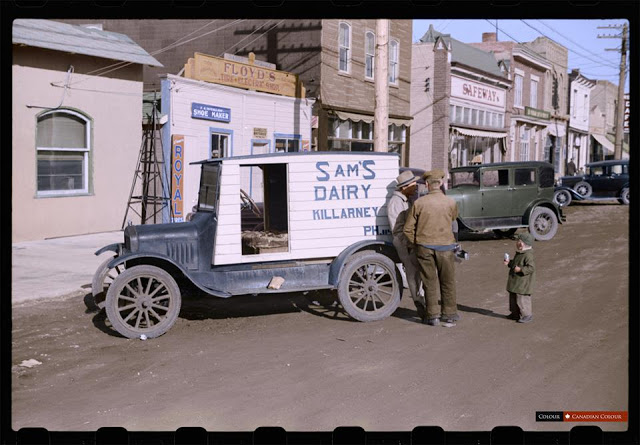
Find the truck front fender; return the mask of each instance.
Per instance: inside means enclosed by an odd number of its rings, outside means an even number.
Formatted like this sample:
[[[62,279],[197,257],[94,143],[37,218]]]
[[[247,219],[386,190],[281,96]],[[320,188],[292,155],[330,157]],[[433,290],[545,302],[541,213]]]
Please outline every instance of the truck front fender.
[[[342,251],[331,263],[329,271],[329,284],[336,287],[339,281],[341,272],[344,265],[351,255],[363,250],[373,250],[389,257],[395,263],[399,263],[400,260],[392,243],[384,241],[366,241],[360,241],[351,245]]]
[[[112,251],[117,254],[115,255],[120,255],[122,251],[122,243],[115,243],[103,247],[94,253],[97,257],[98,256],[107,251]]]

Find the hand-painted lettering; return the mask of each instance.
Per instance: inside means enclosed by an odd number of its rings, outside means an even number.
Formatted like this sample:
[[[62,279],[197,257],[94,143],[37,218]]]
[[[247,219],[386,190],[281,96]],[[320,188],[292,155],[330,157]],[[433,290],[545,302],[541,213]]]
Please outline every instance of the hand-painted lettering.
[[[325,181],[329,180],[330,176],[328,172],[323,169],[322,167],[328,167],[329,163],[325,161],[321,161],[323,162],[317,162],[316,165],[316,169],[320,171],[323,175],[324,176],[316,176],[317,181]]]
[[[371,160],[366,160],[362,162],[363,169],[367,170],[370,173],[367,175],[363,175],[363,179],[374,179],[376,175],[374,171],[369,168],[370,164],[371,166],[375,165],[375,161]]]

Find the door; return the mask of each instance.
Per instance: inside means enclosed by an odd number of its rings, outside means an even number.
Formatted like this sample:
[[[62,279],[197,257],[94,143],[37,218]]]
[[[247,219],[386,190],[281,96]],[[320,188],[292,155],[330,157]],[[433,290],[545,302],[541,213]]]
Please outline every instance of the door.
[[[535,167],[514,168],[514,177],[513,186],[511,190],[512,194],[512,201],[511,203],[512,209],[511,215],[523,215],[531,202],[536,199],[539,193],[538,185],[537,170]]]
[[[592,166],[589,170],[589,176],[586,181],[590,183],[592,190],[592,197],[602,197],[615,196],[611,189],[611,179],[609,173],[609,166]]]
[[[492,218],[510,216],[514,216],[511,212],[512,204],[511,206],[513,188],[509,186],[509,169],[505,168],[489,168],[481,170],[481,185],[480,183],[482,198],[482,214],[483,218]]]

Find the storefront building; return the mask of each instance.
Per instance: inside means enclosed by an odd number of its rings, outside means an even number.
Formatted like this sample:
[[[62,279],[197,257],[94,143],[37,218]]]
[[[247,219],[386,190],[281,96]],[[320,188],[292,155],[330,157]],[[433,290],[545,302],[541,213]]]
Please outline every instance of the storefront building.
[[[117,230],[121,229],[132,185],[131,180],[140,151],[143,83],[142,78],[142,65],[162,66],[126,35],[46,20],[20,19],[13,22],[12,113],[12,241],[17,242]],[[104,75],[93,74],[120,61],[125,65]]]
[[[162,81],[162,112],[168,119],[162,134],[164,159],[171,160],[166,175],[166,187],[170,189],[171,205],[163,216],[163,220],[182,221],[197,202],[200,173],[200,167],[190,163],[212,158],[243,156],[268,153],[310,151],[313,99],[307,98],[297,76],[257,65],[250,60],[238,61],[198,54],[185,66],[185,76],[166,75]],[[256,201],[261,202],[263,190],[262,177],[257,168],[249,174],[240,178],[242,189]]]
[[[590,105],[590,95],[592,90],[595,86],[595,82],[588,79],[580,74],[579,70],[574,69],[569,75],[569,112],[570,118],[568,126],[568,142],[565,163],[568,163],[572,159],[578,169],[584,168],[585,164],[590,162],[590,142],[589,131]],[[596,135],[596,139],[600,138]]]
[[[434,168],[448,169],[460,166],[504,161],[507,133],[505,127],[506,118],[507,92],[511,84],[504,69],[491,54],[437,32],[431,27],[414,47],[412,87],[412,101],[416,100],[416,106],[412,106],[414,121],[412,129],[412,158],[421,159],[421,153],[431,150],[430,164],[412,165],[427,169]],[[429,134],[419,134],[426,128],[430,128]],[[423,110],[431,110],[428,114]]]

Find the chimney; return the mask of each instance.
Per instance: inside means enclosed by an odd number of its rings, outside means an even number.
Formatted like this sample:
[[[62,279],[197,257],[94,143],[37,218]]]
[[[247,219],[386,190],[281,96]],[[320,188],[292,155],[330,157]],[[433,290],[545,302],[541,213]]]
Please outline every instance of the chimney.
[[[497,36],[495,32],[484,32],[486,33],[482,33],[482,42],[497,42]]]

